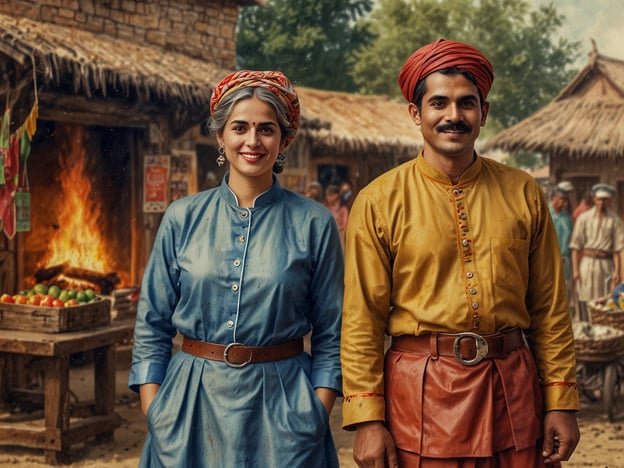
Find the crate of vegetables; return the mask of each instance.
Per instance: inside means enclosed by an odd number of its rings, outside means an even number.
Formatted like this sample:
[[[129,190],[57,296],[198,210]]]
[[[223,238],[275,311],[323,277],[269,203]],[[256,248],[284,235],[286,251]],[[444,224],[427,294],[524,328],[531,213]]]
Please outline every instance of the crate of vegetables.
[[[0,328],[4,329],[52,333],[57,333],[90,329],[109,324],[111,320],[110,310],[111,306],[110,300],[100,297],[91,289],[62,289],[54,285],[50,286],[39,284],[31,289],[13,295],[6,293],[0,295]]]

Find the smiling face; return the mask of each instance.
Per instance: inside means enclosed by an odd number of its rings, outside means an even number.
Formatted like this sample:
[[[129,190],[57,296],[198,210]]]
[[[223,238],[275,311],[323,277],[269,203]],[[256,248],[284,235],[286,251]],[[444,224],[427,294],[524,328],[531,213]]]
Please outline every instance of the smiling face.
[[[480,132],[480,127],[485,125],[489,104],[485,102],[481,104],[477,87],[463,75],[459,74],[448,75],[436,72],[425,78],[426,82],[426,91],[423,97],[420,111],[415,103],[410,103],[409,108],[410,115],[416,124],[420,126],[424,140],[424,157],[431,162],[440,162],[469,165],[473,161],[474,143]]]
[[[229,184],[233,189],[240,184],[250,185],[262,191],[268,189],[272,184],[272,172],[273,166],[280,152],[283,148],[282,136],[276,113],[270,105],[254,96],[239,101],[233,108],[221,133],[217,134],[217,141],[225,150],[225,155],[230,165],[230,171]]]

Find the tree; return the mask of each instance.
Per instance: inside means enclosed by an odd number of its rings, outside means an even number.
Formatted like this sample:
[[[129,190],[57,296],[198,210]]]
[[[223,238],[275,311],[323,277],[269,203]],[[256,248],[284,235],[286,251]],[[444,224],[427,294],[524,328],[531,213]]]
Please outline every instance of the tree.
[[[257,7],[249,7],[242,9],[239,19],[237,35],[237,56],[238,68],[262,70],[273,69],[283,71],[294,83],[314,88],[353,92],[358,89],[351,75],[348,60],[358,49],[366,45],[372,38],[364,25],[357,24],[357,20],[370,12],[373,4],[373,0],[270,0],[267,8]]]
[[[531,11],[526,0],[380,0],[380,6],[367,18],[360,20],[363,28],[369,29],[376,37],[367,47],[354,53],[352,75],[361,92],[400,96],[397,79],[401,66],[413,51],[422,45],[442,37],[467,42],[477,46],[491,61],[495,70],[495,82],[488,100],[492,103],[488,119],[490,129],[499,130],[512,125],[531,114],[551,100],[568,82],[576,71],[569,69],[578,56],[579,44],[562,39],[553,40],[564,19],[552,4]]]

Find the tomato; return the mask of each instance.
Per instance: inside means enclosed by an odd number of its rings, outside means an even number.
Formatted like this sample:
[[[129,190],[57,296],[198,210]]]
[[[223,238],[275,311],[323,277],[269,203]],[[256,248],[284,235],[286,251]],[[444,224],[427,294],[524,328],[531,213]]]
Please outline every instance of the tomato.
[[[44,295],[41,300],[40,304],[38,305],[48,307],[52,307],[54,306],[53,303],[56,298],[52,297],[54,296]]]
[[[70,299],[65,302],[65,306],[74,306],[79,304],[77,300],[75,299]]]
[[[21,294],[17,294],[13,296],[14,302],[17,304],[28,304],[28,297],[25,296]]]
[[[28,298],[28,304],[39,306],[41,302],[42,296],[38,294],[34,294]]]
[[[57,298],[54,298],[52,302],[52,307],[64,307],[64,305],[65,305],[63,301]]]
[[[0,296],[0,302],[9,303],[13,303],[15,302],[14,298],[10,294],[4,293],[1,295]]]

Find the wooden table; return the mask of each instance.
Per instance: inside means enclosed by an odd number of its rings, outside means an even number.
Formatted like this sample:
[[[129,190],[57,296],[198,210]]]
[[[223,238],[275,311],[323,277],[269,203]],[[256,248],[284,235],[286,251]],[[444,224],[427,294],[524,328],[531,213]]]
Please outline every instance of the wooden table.
[[[43,449],[46,463],[56,465],[69,462],[69,447],[93,437],[97,440],[111,440],[114,430],[121,426],[121,417],[114,412],[116,380],[115,344],[132,338],[133,323],[114,323],[109,325],[83,331],[58,333],[44,333],[7,330],[0,330],[0,404],[6,403],[6,399],[22,397],[29,391],[10,387],[16,372],[6,373],[7,362],[16,356],[38,357],[43,363],[43,394],[39,397],[43,405],[43,421],[11,422],[0,422],[0,445],[15,445]],[[70,402],[70,359],[72,354],[93,351],[94,359],[94,401],[88,404],[74,404]]]

